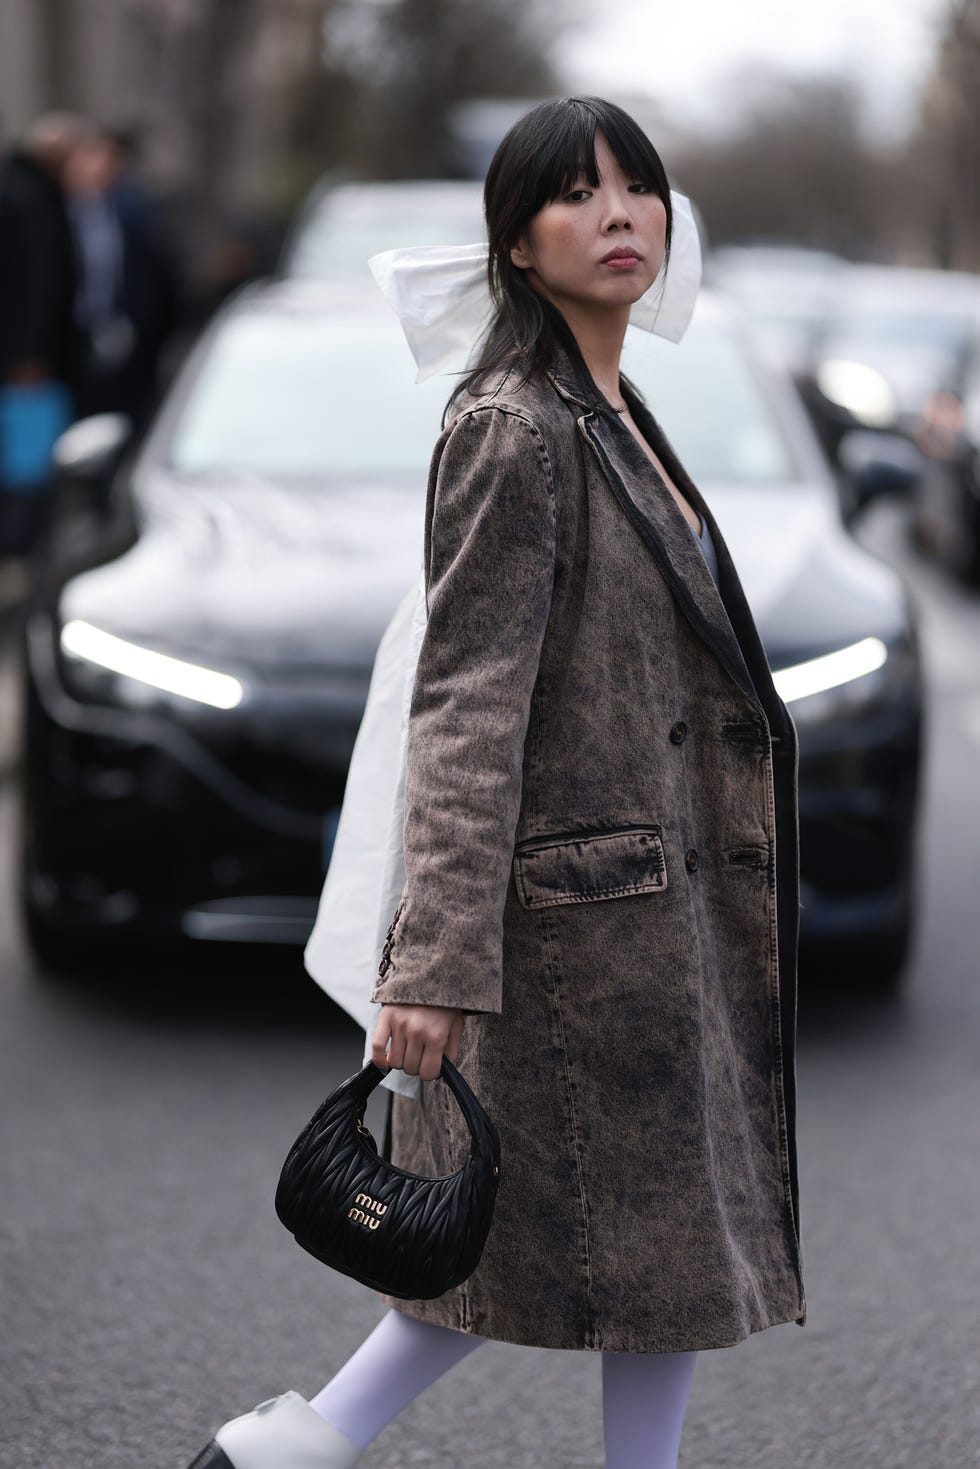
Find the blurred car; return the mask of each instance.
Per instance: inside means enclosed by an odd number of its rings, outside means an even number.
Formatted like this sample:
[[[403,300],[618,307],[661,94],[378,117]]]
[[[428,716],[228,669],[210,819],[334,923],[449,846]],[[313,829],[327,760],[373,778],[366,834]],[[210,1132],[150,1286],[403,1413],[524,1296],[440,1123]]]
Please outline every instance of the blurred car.
[[[284,246],[276,274],[286,278],[359,281],[374,285],[367,261],[372,254],[402,246],[457,245],[485,240],[482,184],[467,180],[421,180],[338,183],[328,179],[315,186],[301,208]]]
[[[418,386],[399,322],[378,294],[296,281],[247,289],[219,315],[180,374],[145,442],[117,471],[112,494],[134,505],[134,532],[92,564],[64,575],[26,618],[21,888],[27,929],[39,953],[55,958],[87,936],[146,934],[302,944],[311,928],[375,653],[384,625],[420,568],[427,468],[453,377],[437,376]],[[917,634],[904,583],[848,537],[840,521],[833,478],[791,387],[751,349],[745,318],[725,299],[705,289],[681,345],[629,328],[622,368],[648,397],[686,466],[710,499],[741,573],[780,688],[800,728],[803,939],[853,963],[863,984],[897,976],[912,922],[921,706]],[[86,473],[77,437],[88,433],[105,462],[106,432],[94,421],[73,426],[59,446],[60,461]]]
[[[704,281],[730,293],[749,316],[762,347],[798,381],[806,373],[828,316],[834,311],[842,277],[850,267],[848,261],[832,252],[793,245],[744,244],[719,246],[705,258]]]
[[[975,587],[980,586],[980,331],[968,351],[959,357],[942,383],[928,397],[915,428],[915,442],[925,458],[924,471],[916,483],[911,500],[910,535],[919,549],[931,556],[957,578]]]
[[[115,473],[111,500],[132,505],[133,528],[125,542],[60,579],[26,617],[22,852],[24,913],[35,946],[54,959],[84,939],[138,932],[272,942],[303,941],[311,926],[378,641],[400,597],[421,564],[425,471],[448,390],[445,379],[414,385],[415,366],[398,323],[378,292],[363,302],[350,287],[321,288],[292,283],[247,289],[219,312],[187,360],[142,445]],[[58,458],[76,482],[104,475],[113,441],[119,447],[126,421],[108,417],[77,422],[58,443]],[[378,432],[378,403],[385,404],[385,431]]]
[[[918,425],[931,397],[976,353],[980,330],[980,279],[967,273],[862,264],[853,264],[841,281],[835,311],[827,318],[801,388],[829,454],[836,455],[843,434],[853,428],[890,431],[915,444]]]

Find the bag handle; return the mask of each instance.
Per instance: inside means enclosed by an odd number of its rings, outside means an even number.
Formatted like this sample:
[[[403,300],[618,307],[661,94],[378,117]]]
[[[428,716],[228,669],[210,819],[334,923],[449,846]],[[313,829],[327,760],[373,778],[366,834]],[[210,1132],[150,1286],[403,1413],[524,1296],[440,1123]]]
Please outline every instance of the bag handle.
[[[495,1125],[461,1073],[447,1056],[443,1055],[439,1078],[449,1086],[465,1118],[471,1137],[471,1156],[489,1157],[498,1168],[500,1155],[499,1138]],[[359,1072],[354,1074],[347,1082],[350,1093],[362,1114],[369,1095],[392,1068],[378,1066],[374,1061],[368,1061]],[[393,1102],[393,1094],[389,1101],[385,1138],[385,1158],[389,1159],[391,1109]]]

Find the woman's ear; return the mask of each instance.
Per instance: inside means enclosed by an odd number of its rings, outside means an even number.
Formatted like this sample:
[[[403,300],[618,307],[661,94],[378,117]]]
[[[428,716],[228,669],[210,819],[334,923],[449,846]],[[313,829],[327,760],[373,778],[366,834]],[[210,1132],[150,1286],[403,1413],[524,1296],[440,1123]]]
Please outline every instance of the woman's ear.
[[[526,235],[522,235],[514,246],[512,246],[509,253],[512,263],[517,267],[523,269],[529,268],[532,263],[527,250],[526,239]]]

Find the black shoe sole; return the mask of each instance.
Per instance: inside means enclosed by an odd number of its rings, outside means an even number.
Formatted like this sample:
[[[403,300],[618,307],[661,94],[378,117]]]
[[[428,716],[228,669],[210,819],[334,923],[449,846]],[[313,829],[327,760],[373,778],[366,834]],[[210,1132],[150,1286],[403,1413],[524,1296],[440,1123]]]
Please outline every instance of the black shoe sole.
[[[235,1467],[216,1442],[212,1440],[210,1444],[198,1455],[188,1469],[235,1469]]]

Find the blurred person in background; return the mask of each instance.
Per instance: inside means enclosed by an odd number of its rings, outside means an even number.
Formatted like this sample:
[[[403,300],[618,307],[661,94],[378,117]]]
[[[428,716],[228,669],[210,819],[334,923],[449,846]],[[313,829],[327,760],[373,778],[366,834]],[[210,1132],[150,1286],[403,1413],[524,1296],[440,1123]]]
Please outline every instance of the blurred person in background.
[[[155,402],[159,356],[178,319],[177,269],[158,205],[134,172],[135,142],[132,134],[98,126],[79,137],[66,163],[66,180],[77,273],[74,317],[77,334],[72,383],[79,418],[103,412],[124,412],[139,429]]]
[[[74,357],[73,307],[76,283],[74,256],[64,190],[65,171],[75,143],[89,125],[84,117],[70,112],[49,112],[37,117],[18,140],[8,143],[0,135],[0,554],[28,555],[40,540],[50,504],[51,450],[55,439],[72,418],[72,404],[68,389]]]
[[[501,1173],[486,1250],[467,1279],[434,1299],[380,1295],[390,1309],[340,1369],[309,1401],[292,1389],[223,1424],[191,1469],[349,1469],[408,1402],[487,1340],[600,1353],[606,1469],[674,1469],[698,1351],[729,1347],[772,1324],[806,1321],[796,1187],[794,1042],[799,892],[795,725],[778,694],[731,555],[711,511],[619,362],[631,312],[674,259],[679,283],[701,279],[660,157],[633,118],[599,97],[542,102],[511,127],[491,161],[484,189],[491,319],[467,374],[451,395],[429,471],[424,559],[427,613],[413,685],[405,758],[404,883],[369,999],[380,1002],[371,1060],[420,1078],[417,1093],[392,1098],[390,1163],[420,1176],[447,1176],[468,1147],[467,1122],[437,1087],[444,1057],[458,1065],[500,1131]],[[451,265],[444,283],[447,315],[454,310]],[[372,398],[379,432],[385,432],[385,402]]]

